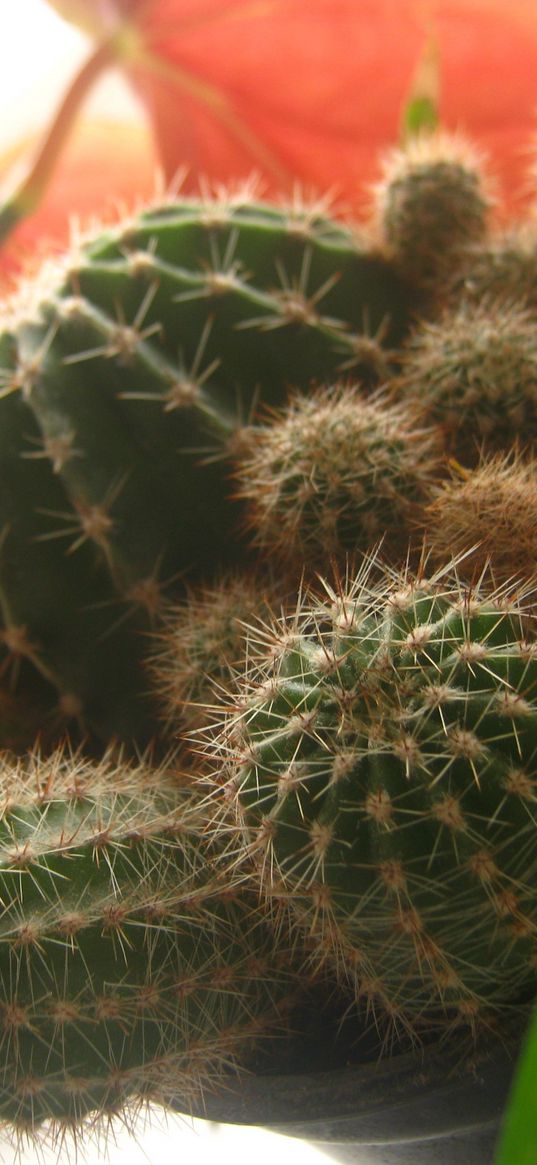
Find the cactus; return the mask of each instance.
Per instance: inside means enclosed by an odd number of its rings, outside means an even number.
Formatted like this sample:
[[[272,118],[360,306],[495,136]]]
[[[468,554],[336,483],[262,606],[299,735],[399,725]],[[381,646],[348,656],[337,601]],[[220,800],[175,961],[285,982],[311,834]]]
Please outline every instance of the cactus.
[[[155,1101],[166,1104],[175,1099],[186,1105],[222,1080],[268,1027],[281,1028],[287,975],[276,967],[273,936],[245,891],[238,893],[218,873],[218,861],[202,837],[206,823],[190,792],[175,785],[171,768],[152,771],[144,761],[128,766],[106,757],[97,764],[63,751],[42,762],[36,754],[18,762],[0,761],[0,882],[3,907],[0,928],[1,1036],[0,1121],[18,1134],[40,1139],[40,1126],[47,1120],[52,1137],[83,1134],[85,1126],[104,1133],[108,1117]]]
[[[428,311],[447,281],[465,260],[471,248],[487,237],[489,216],[493,201],[491,185],[478,152],[461,137],[441,131],[436,133],[426,132],[411,136],[402,148],[392,150],[384,159],[381,178],[374,188],[373,223],[375,231],[390,256],[418,292],[423,306],[425,292],[429,300]]]
[[[437,320],[422,322],[415,328],[406,345],[402,373],[393,386],[396,397],[405,401],[409,409],[421,416],[423,424],[438,424],[444,431],[448,451],[465,464],[475,464],[481,451],[508,450],[517,440],[522,444],[530,443],[537,434],[537,346],[534,320],[531,311],[517,305],[482,303],[472,307],[463,301],[455,309],[445,310]]]
[[[324,387],[308,395],[295,393],[286,408],[270,418],[269,423],[246,429],[235,462],[238,498],[246,504],[246,520],[253,533],[253,542],[269,558],[293,564],[299,575],[303,566],[322,565],[330,558],[342,558],[347,551],[365,550],[384,538],[384,548],[404,550],[409,536],[409,520],[426,495],[434,473],[438,471],[438,435],[414,424],[404,405],[389,404],[383,394],[365,397],[359,386],[338,384]]]
[[[428,547],[435,562],[447,561],[451,553],[460,556],[459,571],[471,579],[490,568],[497,582],[536,580],[537,562],[537,464],[534,457],[525,458],[512,452],[482,460],[475,469],[469,471],[455,465],[451,481],[444,482],[433,491],[429,503],[422,512]]]
[[[537,237],[534,223],[530,221],[496,234],[482,245],[470,249],[463,270],[455,273],[448,288],[448,298],[453,304],[461,300],[474,305],[485,302],[494,306],[500,302],[515,303],[534,312],[537,308]]]
[[[255,575],[235,572],[201,588],[194,588],[181,603],[172,604],[164,611],[162,628],[153,638],[153,646],[146,662],[167,732],[188,734],[211,723],[214,713],[219,709],[226,692],[232,690],[234,680],[246,667],[246,644],[251,623],[261,617],[268,619],[280,606],[274,580]]]
[[[188,571],[195,578],[230,563],[240,555],[234,532],[238,508],[227,497],[224,463],[259,398],[281,404],[290,383],[304,387],[333,374],[343,365],[377,376],[380,340],[389,347],[403,333],[406,311],[401,281],[384,259],[366,247],[356,233],[311,210],[270,207],[238,197],[157,205],[93,237],[56,264],[48,266],[5,307],[0,344],[1,396],[0,603],[5,648],[31,660],[58,692],[61,705],[105,737],[140,735],[143,718],[140,635],[157,616],[169,584]]]
[[[349,990],[362,1015],[415,1037],[430,1027],[479,1026],[502,1016],[537,988],[537,653],[530,615],[534,608],[533,461],[512,448],[537,436],[534,250],[530,231],[502,237],[487,234],[492,198],[478,158],[455,138],[432,134],[391,155],[376,195],[374,248],[352,228],[329,220],[321,208],[268,206],[240,195],[170,201],[99,232],[27,283],[4,309],[0,352],[0,636],[12,680],[22,677],[20,702],[4,702],[4,743],[27,749],[33,739],[32,692],[39,694],[43,732],[61,727],[142,745],[156,727],[191,744],[188,779],[169,758],[155,771],[146,759],[126,763],[115,749],[98,762],[70,752],[19,759],[0,753],[0,1121],[22,1134],[81,1132],[154,1101],[184,1106],[227,1079],[261,1035],[282,1031],[298,954],[302,979],[317,971]],[[436,575],[411,574],[409,540],[424,524]],[[349,573],[319,593],[306,580],[332,557]],[[367,558],[357,576],[344,563],[381,541],[393,565]],[[441,484],[445,453],[451,454],[456,480]],[[452,552],[461,553],[458,574],[444,568]],[[484,461],[480,447],[511,450]],[[303,577],[298,605],[287,602]],[[486,583],[489,559],[498,589]]]
[[[217,806],[222,796],[222,765],[226,770],[225,804],[234,799],[244,851],[255,858],[266,899],[284,902],[313,959],[330,968],[379,1019],[418,1033],[428,1023],[476,1025],[489,1014],[504,1012],[537,983],[537,877],[535,808],[537,796],[537,656],[526,635],[524,608],[507,590],[465,589],[457,577],[440,571],[429,580],[366,563],[356,577],[302,598],[294,613],[266,630],[264,650],[260,650],[213,749]]]

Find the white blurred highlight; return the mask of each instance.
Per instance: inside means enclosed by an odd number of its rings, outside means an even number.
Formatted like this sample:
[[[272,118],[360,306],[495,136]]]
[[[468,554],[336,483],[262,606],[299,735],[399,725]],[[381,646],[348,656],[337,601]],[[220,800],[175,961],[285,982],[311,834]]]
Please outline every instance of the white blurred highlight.
[[[7,148],[21,138],[42,128],[53,114],[67,87],[88,54],[91,42],[82,33],[62,20],[44,0],[3,0],[2,6],[7,10],[1,16],[0,93],[0,149]],[[83,110],[100,118],[135,121],[144,119],[142,109],[119,72],[110,72],[96,87]]]

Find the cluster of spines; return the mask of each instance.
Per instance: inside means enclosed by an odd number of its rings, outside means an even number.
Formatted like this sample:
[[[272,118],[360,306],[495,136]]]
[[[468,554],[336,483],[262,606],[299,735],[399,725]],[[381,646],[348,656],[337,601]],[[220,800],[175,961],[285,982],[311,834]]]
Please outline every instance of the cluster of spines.
[[[520,223],[485,240],[482,245],[470,248],[462,268],[452,273],[446,292],[447,300],[454,304],[462,300],[468,304],[478,305],[483,301],[494,304],[516,304],[532,311],[537,308],[537,238],[534,221]]]

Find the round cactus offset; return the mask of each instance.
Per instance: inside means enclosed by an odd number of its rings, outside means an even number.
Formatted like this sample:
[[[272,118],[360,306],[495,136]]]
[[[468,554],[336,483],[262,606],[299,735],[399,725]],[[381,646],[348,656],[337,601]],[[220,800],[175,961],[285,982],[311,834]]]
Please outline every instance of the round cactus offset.
[[[280,609],[281,601],[274,581],[261,575],[233,572],[210,585],[193,589],[181,603],[171,604],[164,612],[162,629],[154,635],[154,646],[146,662],[168,732],[192,732],[211,723],[215,714],[219,715],[222,700],[246,665],[247,639],[258,617],[268,619]]]
[[[203,835],[206,822],[190,793],[177,788],[171,775],[152,771],[143,763],[129,768],[106,759],[98,764],[56,752],[45,763],[35,756],[15,764],[3,762],[0,771],[0,882],[3,908],[0,926],[0,956],[2,1060],[0,1068],[0,1122],[22,1135],[39,1136],[41,1122],[52,1121],[51,1136],[83,1133],[84,1125],[105,1133],[107,1117],[153,1101],[163,1104],[180,1098],[184,1106],[218,1083],[269,1026],[282,1027],[277,1001],[284,1002],[286,975],[276,967],[273,936],[253,903],[221,877]]]
[[[434,560],[439,563],[447,560],[450,554],[461,555],[459,570],[468,578],[475,578],[489,567],[498,582],[516,581],[537,584],[537,462],[534,456],[526,458],[515,454],[498,455],[482,460],[472,471],[455,464],[451,480],[442,483],[431,495],[431,499],[424,511],[427,545]]]
[[[461,270],[454,275],[448,289],[448,298],[455,303],[462,299],[467,303],[477,304],[483,301],[494,306],[499,302],[517,304],[534,312],[537,308],[537,235],[534,221],[530,220],[486,239],[481,246],[472,247]]]
[[[537,653],[525,635],[523,608],[506,592],[466,591],[455,577],[412,578],[388,572],[374,581],[368,565],[352,582],[305,597],[294,616],[267,630],[266,649],[248,675],[238,706],[220,737],[220,759],[227,762],[226,802],[234,797],[246,851],[255,856],[264,892],[284,903],[306,944],[314,944],[310,957],[330,967],[376,1015],[417,1030],[431,1022],[478,1024],[480,1017],[509,1006],[537,983],[537,875],[535,807],[537,800]],[[221,766],[215,769],[217,803],[222,785]]]
[[[475,464],[481,451],[509,450],[517,441],[522,445],[530,444],[537,437],[537,346],[534,317],[528,309],[512,304],[483,302],[476,305],[466,304],[463,300],[457,308],[445,311],[436,321],[419,324],[408,339],[403,360],[403,372],[393,385],[397,398],[404,400],[408,408],[422,417],[423,423],[440,425],[444,431],[447,449],[466,464]]]
[[[493,198],[480,154],[463,138],[440,131],[435,133],[425,132],[411,137],[403,148],[395,149],[385,157],[381,179],[375,187],[374,212],[375,227],[386,248],[412,285],[433,300],[444,287],[446,279],[466,261],[469,251],[486,238]]]
[[[252,532],[254,544],[269,558],[292,564],[299,573],[304,566],[323,565],[329,558],[342,558],[346,553],[367,549],[382,539],[386,548],[405,552],[412,520],[425,497],[438,466],[439,439],[435,431],[415,423],[404,405],[390,403],[382,393],[366,396],[359,386],[339,384],[322,388],[306,396],[296,392],[285,409],[273,416],[265,426],[258,425],[246,431],[235,464],[238,497],[245,503],[246,521]]]

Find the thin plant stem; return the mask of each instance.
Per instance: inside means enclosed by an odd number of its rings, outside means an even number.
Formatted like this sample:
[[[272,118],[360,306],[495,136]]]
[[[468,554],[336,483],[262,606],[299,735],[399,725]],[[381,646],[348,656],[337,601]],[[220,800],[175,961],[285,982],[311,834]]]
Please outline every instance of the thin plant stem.
[[[57,161],[79,111],[87,95],[100,75],[117,60],[117,38],[113,36],[103,42],[94,50],[70,85],[51,124],[47,129],[35,155],[23,180],[0,207],[0,244],[7,239],[19,222],[35,211],[46,191]]]

